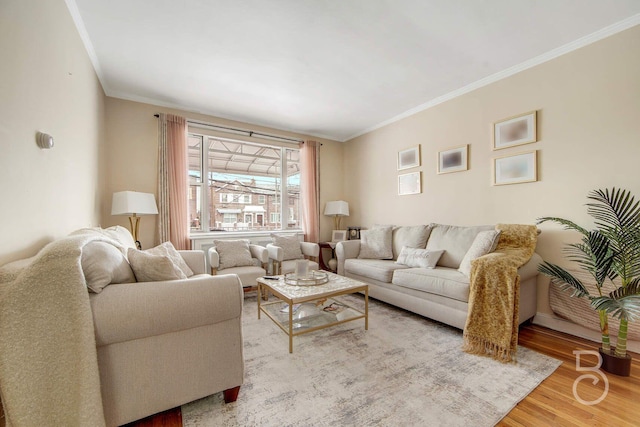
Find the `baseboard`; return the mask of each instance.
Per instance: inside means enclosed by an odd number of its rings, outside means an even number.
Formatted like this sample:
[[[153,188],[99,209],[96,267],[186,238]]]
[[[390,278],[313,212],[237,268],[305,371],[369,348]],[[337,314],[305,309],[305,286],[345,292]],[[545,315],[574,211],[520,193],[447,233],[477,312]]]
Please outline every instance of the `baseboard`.
[[[538,312],[533,319],[533,323],[537,325],[576,336],[582,338],[599,343],[601,340],[601,334],[597,331],[592,330],[579,325],[567,320],[545,313]],[[636,353],[640,353],[640,342],[628,340],[627,345],[628,350]],[[612,337],[612,342],[615,342],[615,337]]]

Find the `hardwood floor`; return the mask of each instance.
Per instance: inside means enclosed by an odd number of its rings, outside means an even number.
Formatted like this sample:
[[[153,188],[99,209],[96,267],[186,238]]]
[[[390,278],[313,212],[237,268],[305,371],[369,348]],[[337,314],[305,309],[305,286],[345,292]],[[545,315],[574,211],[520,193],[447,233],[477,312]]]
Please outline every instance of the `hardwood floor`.
[[[576,357],[573,350],[588,350],[597,351],[599,344],[535,325],[522,326],[519,335],[520,345],[561,360],[562,365],[511,411],[498,425],[502,427],[509,426],[527,427],[536,426],[611,426],[622,427],[640,426],[640,410],[636,404],[640,399],[640,355],[632,353],[633,361],[630,377],[620,377],[610,374],[606,375],[609,387],[606,397],[599,403],[594,405],[584,405],[574,395],[574,383],[578,377],[591,372],[577,372],[576,367]],[[127,425],[131,427],[182,427],[182,417],[179,407]],[[590,379],[584,379],[577,384],[576,391],[578,398],[585,402],[596,401],[604,392],[604,382],[602,378],[595,386]],[[596,357],[586,355],[581,357],[581,366],[586,367],[595,365]]]

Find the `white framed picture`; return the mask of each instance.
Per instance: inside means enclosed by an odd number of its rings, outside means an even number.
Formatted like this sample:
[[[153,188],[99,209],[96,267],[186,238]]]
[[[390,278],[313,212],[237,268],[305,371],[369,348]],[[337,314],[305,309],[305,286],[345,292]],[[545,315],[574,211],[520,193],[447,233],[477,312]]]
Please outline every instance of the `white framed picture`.
[[[508,148],[514,146],[537,142],[536,121],[536,110],[499,121],[493,124],[493,150]]]
[[[397,167],[398,170],[402,170],[411,168],[416,167],[421,165],[420,152],[420,145],[415,146],[398,152]]]
[[[416,194],[421,193],[421,172],[414,172],[412,173],[402,174],[398,176],[398,195],[405,195]]]
[[[493,177],[493,185],[502,185],[524,183],[537,181],[537,150],[526,152],[502,157],[494,158]]]
[[[332,242],[338,242],[347,240],[347,231],[345,230],[333,230],[332,233]]]
[[[468,170],[468,144],[441,151],[438,154],[438,174],[442,174],[456,172],[464,171]]]

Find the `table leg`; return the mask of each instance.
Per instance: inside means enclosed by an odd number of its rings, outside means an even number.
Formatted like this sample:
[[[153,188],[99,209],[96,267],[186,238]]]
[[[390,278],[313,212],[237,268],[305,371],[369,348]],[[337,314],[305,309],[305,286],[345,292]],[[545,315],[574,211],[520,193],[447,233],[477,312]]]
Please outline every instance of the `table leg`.
[[[258,315],[258,319],[260,319],[261,315],[261,300],[262,290],[262,286],[260,282],[257,282],[258,290],[257,289],[258,295],[257,299]]]
[[[292,353],[293,349],[293,305],[291,301],[289,304],[289,353]]]
[[[365,330],[368,330],[368,286],[367,289],[365,291]]]

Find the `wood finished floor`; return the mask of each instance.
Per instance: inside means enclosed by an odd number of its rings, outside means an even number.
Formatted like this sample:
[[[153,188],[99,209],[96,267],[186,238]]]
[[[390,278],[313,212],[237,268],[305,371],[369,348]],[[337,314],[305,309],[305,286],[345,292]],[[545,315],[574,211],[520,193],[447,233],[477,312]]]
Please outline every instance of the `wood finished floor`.
[[[557,370],[513,409],[498,425],[502,427],[509,426],[610,426],[623,427],[640,426],[640,408],[636,405],[640,398],[640,355],[634,353],[630,377],[619,377],[608,373],[609,390],[604,400],[595,405],[583,405],[574,396],[573,388],[575,380],[581,375],[590,372],[577,372],[574,350],[597,350],[599,344],[535,325],[528,325],[521,328],[519,338],[520,345],[561,360],[562,364]],[[182,427],[182,417],[179,407],[127,425],[130,427]],[[584,401],[596,401],[604,392],[604,382],[593,385],[591,379],[579,382],[576,390],[578,397]],[[595,357],[583,356],[582,366],[592,366],[595,362]]]

